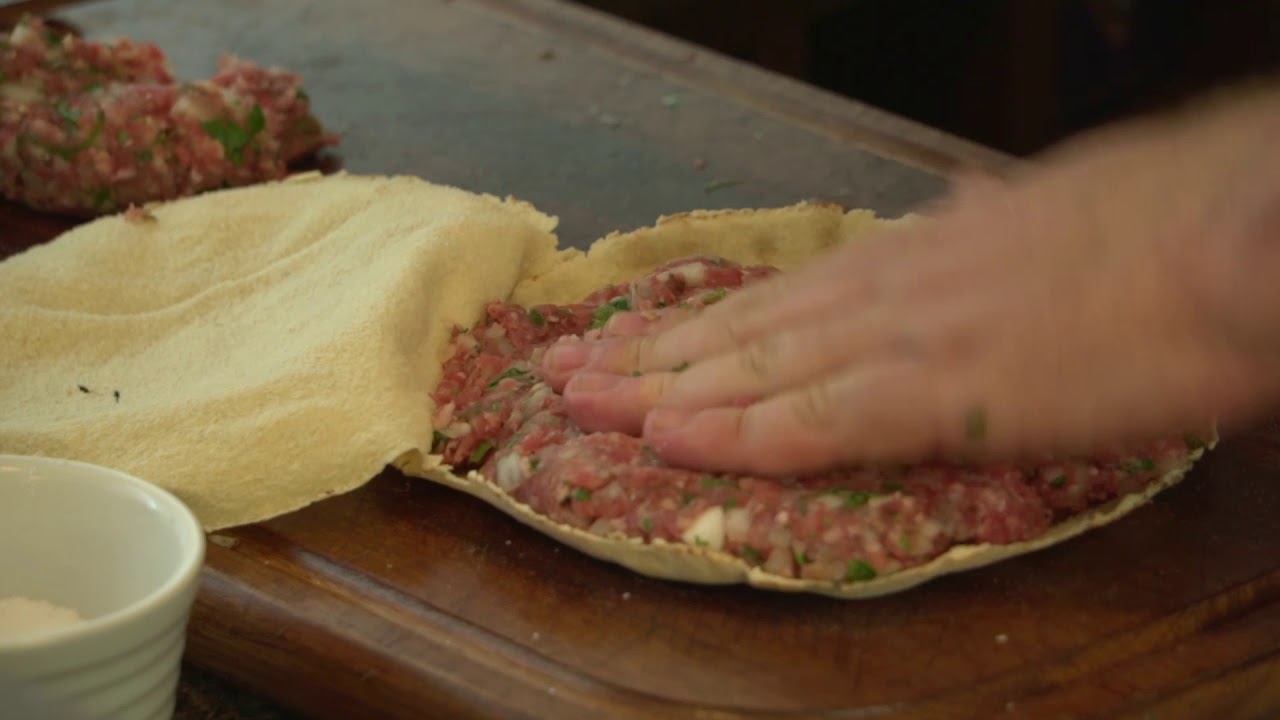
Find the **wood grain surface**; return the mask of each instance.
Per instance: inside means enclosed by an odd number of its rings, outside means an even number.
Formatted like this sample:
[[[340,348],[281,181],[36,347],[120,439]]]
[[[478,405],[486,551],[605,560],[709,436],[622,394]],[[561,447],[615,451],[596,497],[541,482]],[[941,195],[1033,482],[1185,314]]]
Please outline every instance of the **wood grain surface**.
[[[1280,712],[1280,426],[1269,424],[1228,439],[1181,484],[1122,521],[1051,549],[882,599],[854,602],[650,580],[560,546],[471,498],[387,471],[364,488],[274,520],[213,535],[189,634],[188,660],[302,715],[324,718],[521,717],[1265,718]],[[961,164],[1000,168],[1003,157],[582,10],[539,0],[365,0],[183,1],[105,0],[64,14],[91,35],[126,35],[163,44],[187,77],[207,72],[222,49],[302,71],[320,115],[343,133],[344,142],[331,162],[359,172],[405,172],[478,190],[516,194],[561,217],[565,241],[582,244],[609,230],[646,224],[660,214],[700,207],[763,206],[819,197],[896,214],[942,191],[942,173]],[[0,257],[50,238],[70,223],[0,203]]]

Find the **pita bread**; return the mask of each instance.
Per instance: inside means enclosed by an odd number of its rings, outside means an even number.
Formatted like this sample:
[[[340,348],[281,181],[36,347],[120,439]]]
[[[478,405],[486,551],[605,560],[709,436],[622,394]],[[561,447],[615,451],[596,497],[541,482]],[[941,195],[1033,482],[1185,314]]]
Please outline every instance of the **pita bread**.
[[[547,270],[555,254],[554,220],[524,204],[432,185],[416,179],[310,175],[275,184],[218,192],[155,207],[154,222],[131,223],[119,217],[97,220],[0,264],[0,452],[55,456],[109,465],[161,485],[185,500],[208,530],[270,518],[361,485],[405,452],[428,450],[432,435],[429,401],[453,323],[472,324],[488,301],[506,296],[520,278]]]

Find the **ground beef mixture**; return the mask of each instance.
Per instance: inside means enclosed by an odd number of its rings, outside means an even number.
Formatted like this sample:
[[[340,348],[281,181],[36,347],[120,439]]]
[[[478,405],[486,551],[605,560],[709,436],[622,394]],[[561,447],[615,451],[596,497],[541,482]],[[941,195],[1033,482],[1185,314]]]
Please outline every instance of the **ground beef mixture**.
[[[714,258],[692,258],[670,263],[629,284],[606,287],[576,305],[530,307],[492,302],[478,326],[455,331],[454,350],[435,394],[435,451],[458,469],[476,469],[516,499],[557,522],[601,535],[616,534],[684,543],[724,551],[777,575],[819,580],[858,582],[927,562],[959,543],[1005,544],[1035,538],[1061,519],[1141,488],[1182,463],[1199,442],[1193,439],[1161,442],[1127,452],[1024,466],[969,467],[939,463],[897,467],[855,468],[838,472],[778,478],[706,473],[666,466],[639,438],[617,433],[585,433],[570,421],[560,397],[542,379],[538,362],[546,347],[562,336],[590,334],[618,310],[644,311],[677,305],[701,306],[716,302],[743,283],[773,274],[772,268],[739,266]]]
[[[0,40],[0,194],[38,209],[85,216],[114,212],[134,204],[171,199],[217,188],[243,185],[284,177],[287,164],[337,140],[316,122],[298,76],[279,69],[267,69],[233,57],[223,57],[212,79],[181,84],[172,77],[163,54],[156,46],[123,40],[112,44],[90,42],[55,31],[38,18],[28,17]]]

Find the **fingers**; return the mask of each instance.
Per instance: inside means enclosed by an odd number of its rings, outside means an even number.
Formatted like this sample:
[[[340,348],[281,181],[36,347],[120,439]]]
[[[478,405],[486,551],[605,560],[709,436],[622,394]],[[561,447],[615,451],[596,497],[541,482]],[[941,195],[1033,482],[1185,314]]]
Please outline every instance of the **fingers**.
[[[576,422],[591,431],[615,431],[638,434],[646,414],[658,406],[691,410],[751,401],[804,384],[852,362],[862,362],[887,353],[902,352],[904,343],[887,339],[896,329],[887,329],[877,314],[867,318],[845,318],[843,323],[815,323],[773,336],[766,335],[742,347],[691,366],[678,365],[665,372],[624,375],[587,370],[572,376],[563,389],[567,409]]]
[[[891,356],[908,356],[920,351],[920,346],[910,339],[909,330],[878,311],[871,311],[834,318],[819,316],[802,326],[780,330],[775,334],[763,334],[748,343],[689,367],[668,384],[660,401],[662,407],[698,409],[735,402],[744,398],[757,399],[803,385],[853,363],[868,363]]]
[[[947,387],[953,382],[972,387],[964,378],[949,377],[931,365],[909,362],[863,367],[833,376],[829,380],[784,392],[745,408],[721,407],[698,410],[660,408],[649,414],[644,425],[644,438],[660,457],[675,465],[729,472],[771,474],[817,471],[852,461],[867,463],[897,461],[935,456],[941,451],[980,455],[999,438],[995,436],[1000,430],[981,403],[965,402]]]
[[[550,348],[543,358],[543,367],[553,388],[562,388],[572,374],[585,369],[626,375],[635,372],[661,371],[735,350],[781,327],[793,326],[820,317],[845,314],[872,304],[878,290],[876,273],[860,273],[851,277],[838,277],[830,267],[819,265],[791,275],[782,275],[733,293],[725,301],[695,313],[673,313],[651,321],[624,315],[616,317],[617,323],[599,342],[585,343],[562,342]]]
[[[584,372],[571,377],[564,390],[565,407],[576,423],[588,432],[620,432],[639,436],[646,414],[668,394],[678,372],[650,373],[637,376],[623,376],[610,373]]]

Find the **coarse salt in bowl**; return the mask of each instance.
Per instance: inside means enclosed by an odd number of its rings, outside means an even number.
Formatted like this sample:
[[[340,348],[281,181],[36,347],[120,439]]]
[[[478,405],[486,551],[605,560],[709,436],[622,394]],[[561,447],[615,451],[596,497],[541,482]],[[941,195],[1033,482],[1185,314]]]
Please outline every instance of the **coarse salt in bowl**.
[[[204,536],[199,522],[186,506],[168,492],[123,472],[84,463],[37,457],[0,455],[0,699],[0,717],[137,720],[172,717],[187,623],[204,557]]]

